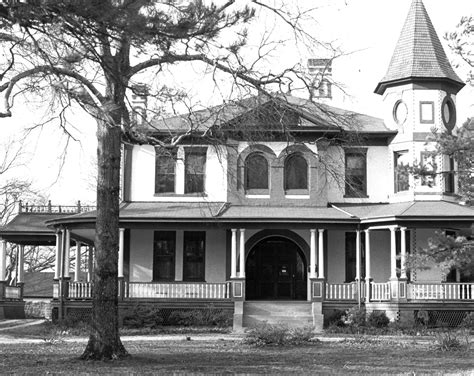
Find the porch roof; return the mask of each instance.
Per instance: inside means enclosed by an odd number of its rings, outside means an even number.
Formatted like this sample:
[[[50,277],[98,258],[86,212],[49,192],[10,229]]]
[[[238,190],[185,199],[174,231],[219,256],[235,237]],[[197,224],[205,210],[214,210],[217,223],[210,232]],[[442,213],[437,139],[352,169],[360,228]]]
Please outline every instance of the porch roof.
[[[47,227],[46,222],[53,219],[58,219],[58,213],[19,213],[8,223],[2,227],[0,227],[0,237],[10,242],[26,245],[50,245],[55,243],[55,231],[52,229]]]
[[[369,204],[359,205],[345,204],[338,204],[337,207],[359,218],[364,223],[397,219],[403,220],[444,221],[448,220],[457,221],[474,221],[474,209],[471,207],[452,202],[444,201],[414,201],[397,203]]]

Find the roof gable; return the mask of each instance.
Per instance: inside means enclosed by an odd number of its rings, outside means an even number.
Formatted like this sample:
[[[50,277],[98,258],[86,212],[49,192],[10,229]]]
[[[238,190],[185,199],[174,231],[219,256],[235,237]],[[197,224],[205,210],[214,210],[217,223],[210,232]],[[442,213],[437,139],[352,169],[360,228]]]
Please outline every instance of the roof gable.
[[[413,0],[391,60],[387,72],[382,80],[376,87],[375,92],[382,95],[386,88],[401,81],[420,79],[447,81],[454,85],[459,91],[465,84],[454,71],[448,59],[433,25],[422,1],[420,0]]]

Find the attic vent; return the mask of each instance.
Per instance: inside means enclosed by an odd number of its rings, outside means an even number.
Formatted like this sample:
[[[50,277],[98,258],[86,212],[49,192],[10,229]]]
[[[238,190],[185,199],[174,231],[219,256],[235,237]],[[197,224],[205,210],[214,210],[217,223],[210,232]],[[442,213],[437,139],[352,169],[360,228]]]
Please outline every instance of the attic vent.
[[[308,72],[311,78],[312,92],[313,98],[326,99],[332,99],[332,59],[322,59],[312,58],[308,60]]]

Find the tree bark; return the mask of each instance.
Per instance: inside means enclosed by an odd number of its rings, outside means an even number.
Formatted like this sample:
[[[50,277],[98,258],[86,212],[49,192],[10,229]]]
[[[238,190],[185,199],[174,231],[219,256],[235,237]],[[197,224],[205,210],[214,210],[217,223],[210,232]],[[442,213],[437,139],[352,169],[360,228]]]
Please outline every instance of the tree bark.
[[[96,253],[93,277],[92,291],[93,291],[91,328],[89,340],[81,359],[101,360],[122,358],[128,355],[119,337],[118,318],[118,299],[117,295],[118,285],[117,271],[118,257],[119,213],[120,152],[121,130],[119,126],[114,126],[99,119],[97,133],[98,145],[97,153],[98,161],[97,198],[97,210],[95,248]]]

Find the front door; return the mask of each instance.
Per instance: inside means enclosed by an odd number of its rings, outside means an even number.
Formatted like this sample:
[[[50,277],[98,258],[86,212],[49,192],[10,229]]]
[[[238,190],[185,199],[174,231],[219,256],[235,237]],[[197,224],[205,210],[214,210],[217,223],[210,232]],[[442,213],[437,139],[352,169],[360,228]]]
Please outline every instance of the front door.
[[[306,300],[306,265],[300,249],[294,242],[288,239],[276,236],[267,238],[263,240],[253,247],[247,259],[246,268],[246,298],[250,300],[262,300],[266,299],[271,300],[277,299],[286,300]]]

